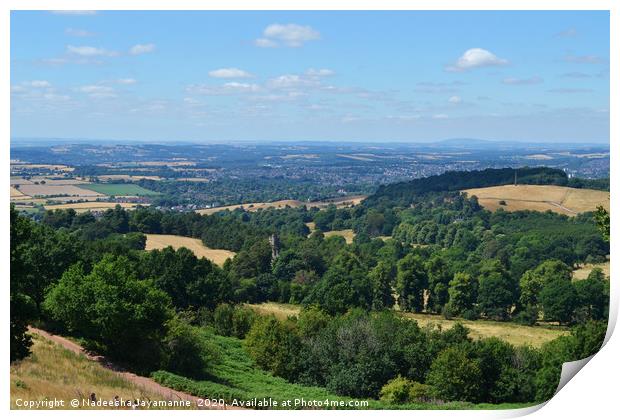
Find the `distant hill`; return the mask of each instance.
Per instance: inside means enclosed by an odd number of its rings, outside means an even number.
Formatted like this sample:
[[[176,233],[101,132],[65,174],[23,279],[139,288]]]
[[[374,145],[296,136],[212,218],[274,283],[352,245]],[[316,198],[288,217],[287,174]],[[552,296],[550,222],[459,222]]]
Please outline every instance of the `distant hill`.
[[[449,171],[439,175],[392,184],[380,186],[375,194],[368,198],[365,203],[371,205],[375,203],[389,201],[399,205],[410,205],[417,196],[430,192],[457,191],[468,189],[511,184],[515,183],[515,172],[518,184],[547,185],[567,185],[569,181],[567,174],[562,170],[544,167],[533,168],[525,167],[516,169],[512,168],[494,169],[488,169],[476,171]]]

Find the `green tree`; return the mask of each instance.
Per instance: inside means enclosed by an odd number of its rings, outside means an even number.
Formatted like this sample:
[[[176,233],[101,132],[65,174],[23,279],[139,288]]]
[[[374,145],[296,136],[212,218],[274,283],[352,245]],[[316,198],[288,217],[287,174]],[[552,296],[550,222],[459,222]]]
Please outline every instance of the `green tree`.
[[[381,261],[369,272],[370,281],[372,285],[373,294],[372,299],[372,308],[375,310],[381,310],[387,308],[392,308],[394,304],[394,299],[392,293],[392,285],[394,282],[395,267],[389,262],[385,261]]]
[[[396,291],[398,295],[398,302],[401,309],[407,311],[421,312],[424,308],[424,291],[428,285],[428,279],[421,256],[410,253],[398,262],[396,286]]]
[[[62,277],[58,284],[49,292],[43,306],[51,318],[63,324],[70,333],[95,341],[108,354],[114,358],[131,364],[141,371],[147,371],[158,368],[161,364],[163,339],[166,333],[166,324],[173,314],[170,309],[171,301],[167,294],[157,288],[149,281],[138,279],[127,257],[107,255],[87,275],[80,264],[72,266]]]
[[[498,260],[489,260],[484,262],[480,270],[478,296],[477,300],[479,311],[488,317],[502,320],[507,319],[515,300],[516,288],[509,274]]]
[[[427,384],[433,386],[434,392],[436,397],[448,401],[465,401],[476,402],[480,401],[482,393],[481,383],[483,382],[483,375],[479,361],[474,358],[470,357],[466,348],[462,346],[458,346],[445,349],[436,357],[432,363],[430,371],[427,377]]]
[[[540,264],[535,269],[526,271],[520,279],[520,303],[524,306],[538,304],[538,295],[546,284],[555,279],[565,280],[570,282],[571,278],[571,270],[569,266],[558,260],[547,260]]]
[[[476,301],[477,289],[477,283],[469,274],[460,272],[455,274],[453,279],[449,282],[449,300],[448,305],[450,313],[461,314],[466,311],[472,309]]]
[[[609,282],[605,280],[605,276],[600,268],[594,268],[585,280],[575,282],[574,284],[578,297],[580,311],[585,319],[598,320],[602,320],[607,319],[608,315],[609,299]]]
[[[539,295],[539,299],[544,315],[545,321],[557,321],[561,323],[567,323],[571,321],[576,308],[578,304],[578,296],[574,286],[570,280],[560,278],[556,278],[546,283]]]

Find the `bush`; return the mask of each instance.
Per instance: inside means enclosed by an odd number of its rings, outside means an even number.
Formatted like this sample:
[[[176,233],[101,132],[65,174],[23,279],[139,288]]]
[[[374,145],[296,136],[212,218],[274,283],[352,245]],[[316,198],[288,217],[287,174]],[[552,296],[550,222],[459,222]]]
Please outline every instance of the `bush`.
[[[218,335],[229,336],[233,336],[242,339],[246,336],[252,325],[256,316],[254,312],[249,308],[242,306],[236,306],[224,303],[217,306],[213,315],[213,324],[215,331]]]
[[[469,357],[468,353],[463,346],[454,346],[442,351],[432,363],[430,372],[427,377],[427,383],[433,387],[434,391],[434,396],[440,399],[450,401],[460,401],[479,402],[481,394],[481,384],[483,381],[482,372],[478,361]]]
[[[539,310],[538,310],[537,306],[533,305],[528,305],[513,318],[514,322],[524,325],[534,326],[537,323]]]
[[[433,400],[433,395],[434,391],[431,385],[424,384],[417,382],[412,382],[409,393],[409,402],[429,402]]]
[[[465,310],[462,314],[462,317],[467,320],[477,320],[479,317],[478,313],[475,310],[471,309],[467,309],[469,310]]]
[[[381,388],[380,395],[380,400],[392,404],[401,404],[410,402],[411,390],[414,382],[399,375],[397,377],[391,380]]]
[[[164,353],[165,357],[161,368],[193,378],[199,378],[203,376],[208,365],[217,359],[217,353],[212,346],[209,345],[204,336],[201,335],[199,329],[176,317],[167,323],[167,332],[164,342]]]

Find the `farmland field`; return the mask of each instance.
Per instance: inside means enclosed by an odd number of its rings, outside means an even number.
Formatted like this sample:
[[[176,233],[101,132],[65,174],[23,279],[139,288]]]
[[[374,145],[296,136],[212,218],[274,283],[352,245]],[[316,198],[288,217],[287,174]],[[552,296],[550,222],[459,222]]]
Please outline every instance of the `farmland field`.
[[[27,185],[20,185],[19,190],[24,194],[33,197],[42,196],[40,197],[67,196],[85,197],[102,196],[105,194],[93,190],[87,189],[73,185],[67,185],[29,184]]]
[[[203,257],[208,259],[221,266],[229,258],[233,258],[235,253],[231,251],[220,249],[212,249],[207,247],[198,239],[175,235],[147,234],[146,250],[158,249],[162,249],[166,247],[171,246],[176,249],[183,247],[190,249],[198,258]]]
[[[591,271],[595,268],[600,268],[605,276],[606,277],[610,277],[610,261],[602,263],[589,264],[585,264],[573,271],[573,280],[582,280],[587,278]]]
[[[138,185],[134,184],[86,184],[81,187],[97,192],[101,194],[112,196],[141,196],[158,195],[158,193],[144,188]]]
[[[96,211],[100,211],[109,209],[114,208],[118,205],[123,208],[128,209],[134,208],[138,206],[138,204],[134,203],[101,202],[95,201],[90,201],[86,202],[58,204],[44,205],[45,210],[73,209],[77,212]]]
[[[15,188],[11,186],[10,189],[10,197],[13,198],[28,198],[28,196],[27,196],[20,191]]]
[[[507,322],[491,321],[481,320],[471,321],[460,319],[454,319],[448,320],[440,315],[401,312],[401,314],[407,318],[415,320],[422,327],[429,325],[437,325],[444,329],[450,328],[458,321],[470,330],[470,336],[475,339],[490,337],[498,337],[514,345],[520,345],[527,344],[536,347],[540,347],[545,343],[567,333],[567,331],[556,328],[550,328],[542,326],[525,326]],[[294,316],[299,313],[301,307],[297,305],[268,302],[269,303],[253,304],[247,305],[251,308],[262,315],[272,314],[280,319],[285,319],[290,316]]]
[[[270,202],[258,202],[226,206],[216,207],[206,209],[196,210],[200,214],[205,214],[210,215],[224,210],[228,210],[232,211],[238,208],[243,208],[248,211],[256,211],[260,209],[271,208],[275,208],[279,209],[287,206],[294,207],[306,206],[308,208],[315,207],[324,208],[331,204],[335,205],[339,208],[357,205],[367,197],[359,194],[359,196],[339,197],[322,201],[306,202],[298,200],[282,200]]]
[[[153,180],[157,181],[163,179],[158,176],[141,176],[137,175],[119,174],[114,174],[112,175],[103,175],[97,176],[97,179],[104,181],[115,180],[136,181],[144,179]]]
[[[324,232],[324,235],[326,238],[334,236],[342,236],[345,240],[347,244],[351,244],[352,243],[354,238],[355,238],[355,234],[352,229],[343,229],[345,230],[341,230]]]
[[[610,192],[587,189],[580,189],[549,185],[505,185],[492,187],[468,189],[463,191],[470,196],[477,196],[480,204],[488,210],[493,211],[502,208],[507,211],[531,210],[540,211],[550,210],[554,212],[571,216],[583,212],[596,210],[597,206],[601,205],[605,208],[609,209]],[[504,200],[505,206],[499,203]]]

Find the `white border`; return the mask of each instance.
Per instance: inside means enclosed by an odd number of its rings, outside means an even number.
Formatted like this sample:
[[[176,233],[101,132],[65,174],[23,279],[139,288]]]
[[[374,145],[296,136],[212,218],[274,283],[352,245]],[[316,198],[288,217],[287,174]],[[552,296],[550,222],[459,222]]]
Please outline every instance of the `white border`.
[[[10,106],[10,74],[10,10],[86,10],[339,10],[591,10],[610,10],[611,37],[610,60],[610,92],[618,92],[618,83],[620,51],[619,44],[620,5],[614,0],[494,0],[412,0],[405,2],[394,0],[371,1],[359,0],[352,2],[333,0],[300,0],[296,1],[268,0],[255,1],[245,0],[236,0],[213,2],[201,2],[194,0],[157,1],[131,0],[4,0],[0,5],[0,50],[2,54],[0,69],[2,80],[0,87],[1,102],[2,158],[5,169],[1,175],[5,186],[9,184]],[[611,418],[616,410],[619,400],[617,392],[619,369],[620,342],[616,333],[603,348],[574,379],[570,381],[551,401],[530,416],[534,419],[554,419]],[[251,412],[179,412],[174,415],[198,417],[244,417],[279,418],[293,416],[300,418],[307,418],[316,416],[335,418],[350,414],[362,418],[388,415],[400,418],[449,419],[457,418],[470,419],[516,417],[532,410],[512,411],[394,411],[387,413],[383,411],[364,411],[351,413],[324,411],[281,412],[277,411]],[[0,277],[4,282],[4,319],[8,320],[9,264],[6,259],[9,253],[9,228],[8,219],[9,197],[5,193],[2,197],[0,219],[2,223],[2,249],[6,264],[2,264]],[[616,156],[618,152],[618,123],[620,119],[617,96],[610,95],[610,123],[611,155]],[[10,416],[17,418],[35,418],[41,416],[53,418],[83,418],[85,411],[65,412],[37,412],[11,411]],[[115,412],[95,411],[87,414],[96,418],[128,415],[152,418],[162,418],[170,415],[164,411]],[[612,270],[611,305],[611,325],[615,325],[617,319],[619,295],[615,270]],[[9,406],[9,365],[5,362],[2,366],[3,370],[2,392],[6,410]],[[611,209],[615,211],[618,172],[612,167]],[[612,222],[612,237],[617,238],[620,234],[618,224]],[[0,323],[3,337],[8,337],[8,322]],[[612,241],[611,254],[615,262],[618,247]],[[8,360],[9,347],[4,344],[2,352],[4,360]]]

